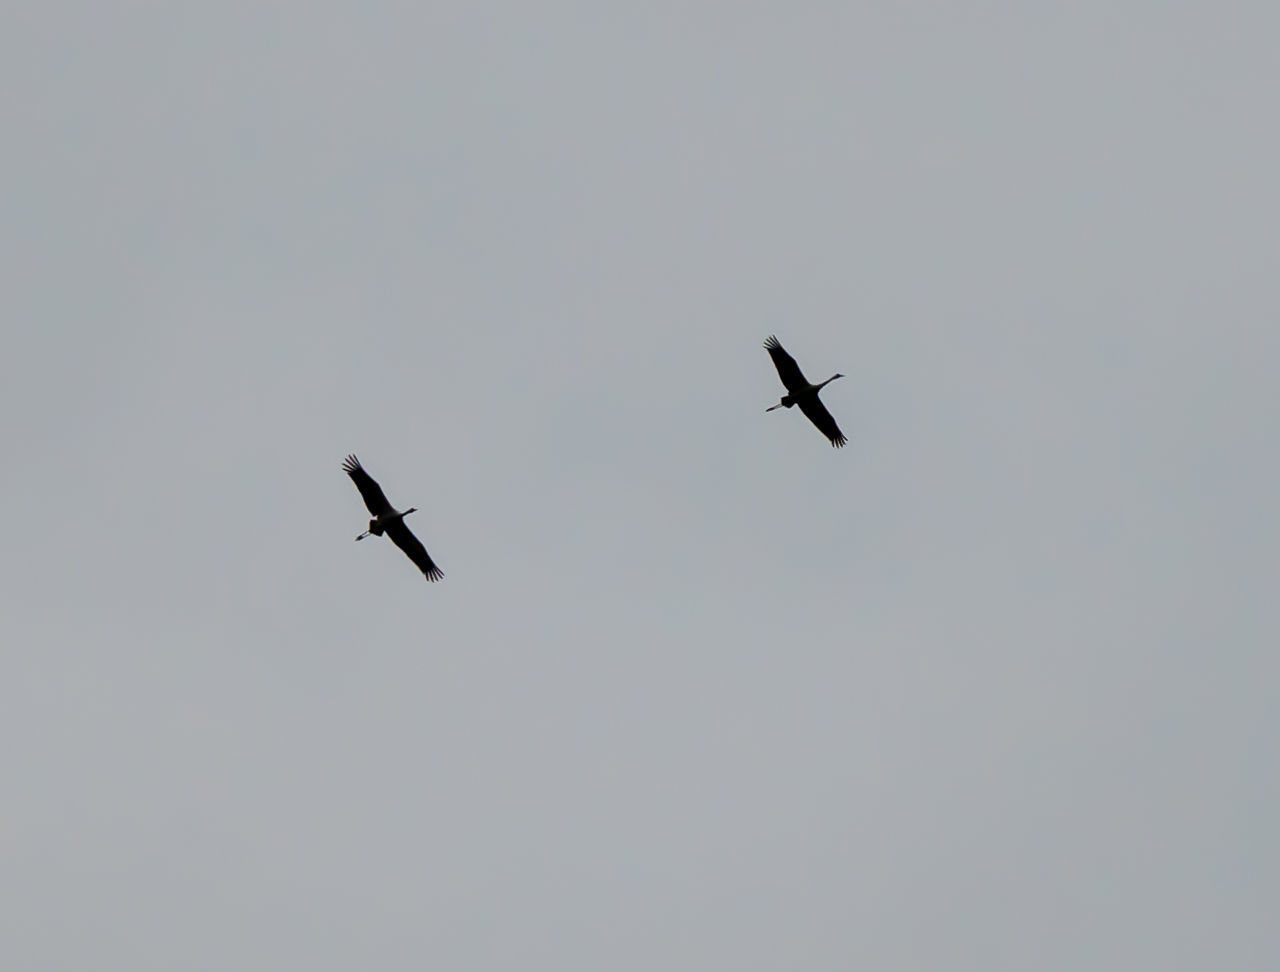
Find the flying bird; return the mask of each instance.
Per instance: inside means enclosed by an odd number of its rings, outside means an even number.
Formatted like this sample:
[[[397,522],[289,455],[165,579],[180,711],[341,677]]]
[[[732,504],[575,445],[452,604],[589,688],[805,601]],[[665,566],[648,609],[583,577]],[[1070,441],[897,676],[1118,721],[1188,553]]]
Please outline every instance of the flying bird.
[[[782,397],[779,403],[769,408],[767,412],[782,407],[790,408],[797,405],[810,420],[830,441],[833,447],[843,447],[847,441],[833,417],[819,398],[819,392],[826,385],[844,375],[837,373],[819,384],[812,384],[804,376],[795,360],[782,346],[776,337],[771,335],[762,345],[768,352],[788,393]]]
[[[354,455],[349,455],[343,463],[342,468],[350,477],[362,495],[365,504],[373,518],[369,522],[368,530],[355,538],[357,542],[370,535],[380,536],[384,534],[396,544],[422,572],[428,580],[433,582],[443,579],[443,573],[433,561],[423,545],[405,524],[404,519],[408,514],[416,512],[416,508],[410,508],[402,512],[394,510],[377,482],[368,474]]]

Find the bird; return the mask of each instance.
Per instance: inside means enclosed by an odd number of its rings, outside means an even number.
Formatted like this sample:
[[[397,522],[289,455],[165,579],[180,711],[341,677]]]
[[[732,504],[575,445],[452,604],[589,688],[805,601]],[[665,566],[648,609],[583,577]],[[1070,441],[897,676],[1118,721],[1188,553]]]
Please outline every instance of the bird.
[[[378,483],[369,475],[355,455],[348,455],[342,465],[343,470],[348,474],[360,492],[366,506],[373,517],[369,522],[368,530],[356,537],[356,542],[370,535],[380,536],[385,533],[409,558],[422,572],[429,582],[443,580],[444,574],[434,562],[423,545],[405,524],[404,517],[418,510],[412,507],[402,512],[395,510],[390,504]]]
[[[833,417],[819,398],[819,392],[824,386],[845,375],[838,373],[818,384],[812,384],[805,377],[794,359],[782,346],[776,336],[771,335],[762,345],[768,352],[788,393],[782,397],[779,403],[767,409],[766,412],[782,407],[790,408],[797,405],[810,420],[830,441],[832,446],[838,448],[843,447],[847,442],[846,436],[842,433]]]

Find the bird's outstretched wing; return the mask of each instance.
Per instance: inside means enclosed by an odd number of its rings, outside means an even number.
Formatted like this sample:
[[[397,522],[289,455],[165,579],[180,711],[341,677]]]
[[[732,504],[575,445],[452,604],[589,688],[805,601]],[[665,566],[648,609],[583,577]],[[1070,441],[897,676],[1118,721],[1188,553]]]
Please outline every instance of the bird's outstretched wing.
[[[763,345],[770,355],[782,382],[789,392],[794,393],[801,391],[809,387],[809,383],[802,373],[794,358],[784,349],[776,337],[771,335],[766,340]]]
[[[385,533],[411,560],[423,573],[429,581],[435,582],[443,579],[444,574],[433,561],[423,545],[407,526],[401,518],[387,526]]]
[[[796,404],[810,420],[830,441],[833,447],[839,448],[844,446],[847,442],[847,438],[840,430],[834,418],[816,395],[802,397]]]
[[[354,482],[361,494],[365,504],[370,513],[376,517],[394,511],[378,483],[364,470],[357,458],[353,455],[349,455],[344,461],[342,467]]]

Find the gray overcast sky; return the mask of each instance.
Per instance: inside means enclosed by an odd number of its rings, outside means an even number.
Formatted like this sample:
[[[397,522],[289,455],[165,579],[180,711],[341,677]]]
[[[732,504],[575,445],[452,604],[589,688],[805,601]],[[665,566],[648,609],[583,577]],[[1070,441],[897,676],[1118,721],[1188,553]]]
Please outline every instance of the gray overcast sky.
[[[12,970],[889,970],[1272,969],[1280,967],[1277,659],[1280,173],[1278,10],[1264,2],[432,4],[306,2],[121,3],[21,4],[0,34],[3,124],[0,498],[7,513],[0,567],[0,942]],[[368,517],[338,463],[352,450],[381,481],[449,576],[430,586],[388,542],[351,543]],[[851,441],[837,452],[796,412],[763,413],[782,392],[761,340],[774,331],[813,378],[845,372],[823,395]]]

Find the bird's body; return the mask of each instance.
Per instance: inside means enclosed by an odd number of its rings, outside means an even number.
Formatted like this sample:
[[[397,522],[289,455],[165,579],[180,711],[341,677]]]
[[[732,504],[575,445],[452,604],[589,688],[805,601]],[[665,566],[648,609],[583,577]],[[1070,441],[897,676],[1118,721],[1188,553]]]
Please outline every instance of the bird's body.
[[[843,447],[847,441],[833,417],[819,398],[820,390],[835,379],[845,377],[838,373],[822,382],[815,384],[806,379],[795,360],[782,346],[775,336],[771,335],[763,344],[770,355],[781,380],[788,392],[776,404],[765,411],[771,411],[781,407],[790,408],[798,405],[802,411],[836,448]]]
[[[380,536],[386,535],[415,563],[430,582],[443,579],[443,573],[433,561],[423,545],[404,522],[404,517],[418,510],[412,507],[401,512],[393,508],[378,484],[364,469],[355,455],[349,455],[344,462],[342,468],[351,478],[360,492],[367,508],[372,515],[368,530],[356,538],[357,542],[369,535]]]
[[[369,522],[369,527],[365,535],[382,536],[390,525],[395,522],[400,521],[409,513],[416,512],[416,508],[411,508],[402,512],[394,512],[372,518]]]

